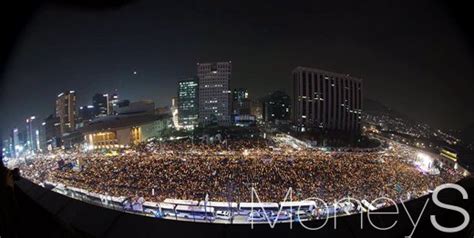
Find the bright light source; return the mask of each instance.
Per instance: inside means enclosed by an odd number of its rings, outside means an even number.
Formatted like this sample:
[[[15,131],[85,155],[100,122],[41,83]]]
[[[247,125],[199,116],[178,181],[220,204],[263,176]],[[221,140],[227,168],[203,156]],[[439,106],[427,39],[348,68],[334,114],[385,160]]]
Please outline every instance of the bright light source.
[[[428,155],[424,153],[420,152],[417,154],[417,158],[421,159],[425,161],[426,160],[430,160],[431,162],[431,157]]]
[[[422,171],[430,173],[437,173],[433,167],[432,169],[433,162],[432,158],[428,155],[424,153],[420,152],[418,153],[417,154],[417,160],[415,163]]]
[[[90,151],[94,149],[94,145],[91,144],[87,144],[85,147],[85,149],[86,151]]]

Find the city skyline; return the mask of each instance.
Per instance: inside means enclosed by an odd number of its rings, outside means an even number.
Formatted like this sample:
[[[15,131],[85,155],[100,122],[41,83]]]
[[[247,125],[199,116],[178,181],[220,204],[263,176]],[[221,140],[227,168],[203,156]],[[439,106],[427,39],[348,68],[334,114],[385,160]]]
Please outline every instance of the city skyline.
[[[277,2],[270,8],[263,3],[255,4],[250,9],[245,2],[240,7],[223,3],[212,8],[208,3],[189,5],[178,3],[166,3],[154,12],[145,10],[156,3],[144,1],[110,11],[99,12],[65,9],[57,6],[50,6],[43,8],[27,27],[15,49],[5,73],[2,88],[2,114],[7,115],[1,119],[2,128],[19,127],[24,119],[30,115],[46,118],[54,110],[49,101],[60,91],[75,90],[80,94],[77,105],[87,105],[93,94],[118,89],[121,93],[121,97],[133,100],[152,99],[160,106],[168,105],[174,93],[177,80],[195,75],[195,62],[216,62],[224,60],[232,60],[234,66],[230,88],[248,88],[251,97],[260,97],[274,90],[282,89],[289,93],[288,89],[291,84],[291,70],[298,65],[325,69],[329,71],[345,73],[364,79],[365,96],[376,100],[419,121],[441,128],[463,128],[472,123],[474,116],[469,104],[472,87],[472,60],[468,53],[469,46],[463,37],[463,33],[450,19],[450,13],[439,4],[426,2],[389,4],[372,2],[358,7],[359,11],[352,11],[354,6],[350,3],[343,4],[337,15],[331,3],[323,3],[303,14],[296,14],[296,7],[286,3]],[[171,13],[183,8],[186,17],[180,18],[173,17]],[[175,37],[194,39],[189,44],[185,41],[175,41]],[[32,96],[24,97],[16,95],[19,89]],[[392,26],[394,33],[389,34],[384,30]],[[119,20],[125,16],[131,17],[130,21]],[[415,32],[421,32],[416,38],[412,37]],[[321,29],[317,31],[306,31],[314,28]],[[344,40],[351,35],[352,41]],[[86,35],[77,35],[88,30]],[[421,11],[427,5],[429,10]],[[399,21],[396,26],[392,19]],[[376,25],[372,20],[377,18]]]
[[[5,9],[4,59],[0,65],[0,201],[0,237],[148,237],[152,234],[173,237],[262,237],[266,236],[299,237],[313,236],[322,237],[473,237],[474,191],[474,112],[472,108],[474,85],[474,31],[469,18],[473,17],[467,3],[443,0],[392,1],[308,0],[237,1],[69,0],[7,2]]]
[[[109,95],[100,92],[114,92],[114,97],[118,97],[117,96],[119,92],[116,88],[108,88],[110,89],[98,90],[90,96],[92,97],[86,98],[85,99],[84,95],[75,96],[77,101],[81,102],[85,106],[91,106],[96,103],[95,101],[97,96],[104,96]],[[171,107],[172,102],[173,98],[177,98],[179,92],[180,83],[187,77],[181,77],[176,83],[175,87],[175,91],[179,91],[176,94],[172,94],[169,100],[161,101],[156,101],[152,99],[147,98],[138,96],[138,97],[132,100],[133,101],[150,100],[154,102],[157,108],[160,107]],[[253,95],[249,96],[252,100],[264,100],[268,96],[275,92],[282,91],[289,94],[291,99],[291,104],[293,104],[294,95],[290,94],[293,90],[294,85],[287,89],[275,89],[273,90],[269,89],[267,93],[262,95],[257,96]],[[53,110],[51,113],[47,112],[40,112],[30,113],[33,117],[37,117],[40,122],[48,121],[48,116],[57,114],[56,113],[57,108],[53,108]],[[23,123],[20,120],[15,126],[8,129],[9,130],[2,131],[2,137],[3,139],[11,137],[11,130],[24,127]],[[233,105],[232,102],[232,91],[236,90],[243,89],[242,87],[229,87],[229,115],[232,114]],[[291,77],[289,80],[293,85],[293,72],[298,69],[303,68],[318,70],[322,70],[312,67],[298,66],[290,72]],[[76,102],[74,103],[77,105],[74,111],[77,118],[83,106],[77,106],[80,104]],[[66,90],[63,92],[59,92],[57,96],[59,98],[64,92],[68,93],[72,92],[75,95],[77,94],[76,90]],[[194,77],[196,81],[200,78],[196,76],[199,74],[195,72],[193,76],[188,76],[187,79],[193,78]],[[334,73],[340,75],[344,75],[353,79],[353,75],[346,74]],[[128,101],[131,98],[126,98],[121,96],[120,100]],[[371,99],[365,96],[367,95],[362,94],[362,99]],[[235,81],[233,80],[229,80],[229,85]],[[127,95],[127,91],[125,89],[124,91],[123,95]],[[35,115],[41,115],[44,114],[47,116],[41,117]],[[215,63],[206,63],[204,64],[211,65]],[[390,106],[382,103],[384,106],[388,106],[390,109]],[[421,120],[421,123],[425,124],[427,123]],[[26,116],[27,120],[31,116]],[[132,74],[136,74],[135,70]],[[324,70],[324,72],[330,72]],[[98,116],[101,116],[100,112]],[[449,130],[453,128],[448,128]],[[200,63],[197,63],[198,66]],[[95,112],[96,114],[99,112]]]

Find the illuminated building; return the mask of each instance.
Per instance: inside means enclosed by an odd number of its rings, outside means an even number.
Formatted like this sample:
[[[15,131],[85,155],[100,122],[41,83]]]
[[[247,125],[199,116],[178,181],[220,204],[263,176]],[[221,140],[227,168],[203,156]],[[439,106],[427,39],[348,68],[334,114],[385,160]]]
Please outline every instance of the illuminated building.
[[[263,120],[267,122],[276,122],[274,123],[287,122],[290,118],[290,112],[291,114],[290,108],[291,100],[289,95],[284,92],[280,91],[275,91],[263,99]]]
[[[454,150],[450,148],[445,147],[440,150],[440,152],[441,158],[439,159],[443,162],[442,163],[447,165],[450,167],[457,169],[457,158],[458,160],[457,152]]]
[[[82,127],[93,119],[94,119],[95,115],[95,107],[92,105],[86,105],[88,106],[83,106],[79,107],[77,122],[77,126],[78,128]]]
[[[133,115],[118,115],[101,118],[100,120],[94,120],[79,130],[83,134],[83,138],[89,149],[105,149],[122,148],[139,143],[148,139],[162,136],[163,131],[171,127],[171,119],[169,115],[141,114],[137,114]]]
[[[177,114],[179,127],[186,129],[194,129],[198,124],[199,109],[198,102],[198,95],[199,91],[197,79],[189,79],[187,80],[183,80],[178,83]]]
[[[46,130],[45,125],[46,127],[46,123],[44,120],[41,124],[41,126],[39,128],[39,142],[40,146],[39,147],[41,151],[46,151],[48,149],[47,145],[46,134]]]
[[[3,156],[2,158],[6,157],[7,158],[12,158],[13,156],[13,151],[12,140],[10,136],[8,139],[3,140],[3,144],[1,145],[2,149]]]
[[[60,131],[61,135],[71,132],[75,129],[76,115],[76,96],[74,91],[69,91],[61,93],[57,96],[56,103],[56,117],[58,117],[60,122]]]
[[[94,116],[97,117],[107,116],[110,115],[117,114],[116,110],[119,106],[119,95],[117,90],[115,90],[111,93],[96,93],[92,98],[92,105],[94,109]]]
[[[12,156],[13,158],[17,158],[19,155],[19,150],[21,145],[19,140],[19,136],[18,129],[16,128],[14,129],[13,129],[11,133],[12,145]]]
[[[50,115],[45,119],[43,123],[44,135],[45,146],[47,150],[51,150],[54,148],[59,147],[62,145],[61,140],[61,136],[60,119],[54,115]]]
[[[17,158],[21,156],[26,152],[28,151],[28,140],[26,128],[21,129],[17,128],[14,128],[11,133],[13,151],[13,155],[16,159]]]
[[[232,114],[243,115],[250,115],[251,113],[250,106],[250,102],[247,89],[241,88],[237,89],[234,89],[232,95]]]
[[[362,107],[362,80],[345,74],[340,74],[312,68],[298,67],[292,71],[293,83],[293,92],[294,96],[293,107],[293,121],[301,131],[310,130],[329,130],[344,131],[353,134],[359,134],[360,130]]]
[[[96,118],[97,117],[105,116],[109,115],[111,111],[110,107],[109,96],[108,94],[97,93],[93,96],[92,101],[92,105],[94,108]]]
[[[205,125],[212,124],[225,125],[230,125],[230,97],[229,82],[231,78],[232,65],[230,61],[228,62],[206,63],[197,63],[197,75],[199,79],[199,115],[198,120],[200,124]]]
[[[26,119],[26,132],[27,138],[26,145],[26,149],[30,151],[35,151],[38,149],[39,149],[37,142],[37,136],[35,132],[36,130],[35,121],[36,123],[36,117],[34,116],[32,116]]]
[[[119,95],[117,90],[113,90],[115,91],[110,94],[109,95],[109,115],[113,115],[117,113],[116,110],[117,106],[118,108],[119,99]]]
[[[243,127],[254,126],[256,123],[256,118],[254,115],[244,114],[235,114],[232,116],[233,124],[236,126]]]
[[[40,140],[40,131],[41,130],[37,129],[35,131],[35,144],[36,150],[41,151],[42,151]]]

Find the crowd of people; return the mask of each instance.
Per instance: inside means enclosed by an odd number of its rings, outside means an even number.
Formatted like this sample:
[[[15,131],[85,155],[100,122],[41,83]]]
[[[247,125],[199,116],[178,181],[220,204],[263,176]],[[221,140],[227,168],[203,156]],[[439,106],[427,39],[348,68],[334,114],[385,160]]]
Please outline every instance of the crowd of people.
[[[203,200],[208,194],[209,200],[242,202],[251,200],[251,188],[253,187],[261,201],[275,202],[282,201],[291,186],[293,201],[314,197],[330,202],[349,196],[354,198],[371,200],[382,196],[391,198],[395,200],[415,198],[425,194],[440,184],[459,181],[463,175],[443,169],[439,175],[432,175],[421,172],[412,163],[415,152],[405,146],[400,145],[374,152],[348,152],[344,151],[330,152],[312,148],[296,148],[269,140],[260,138],[249,140],[232,140],[210,145],[205,143],[186,140],[142,143],[114,154],[101,151],[84,152],[80,151],[55,152],[33,156],[20,165],[22,175],[38,183],[46,181],[60,183],[92,192],[114,196],[142,196],[148,201],[162,201],[167,198],[197,200]]]

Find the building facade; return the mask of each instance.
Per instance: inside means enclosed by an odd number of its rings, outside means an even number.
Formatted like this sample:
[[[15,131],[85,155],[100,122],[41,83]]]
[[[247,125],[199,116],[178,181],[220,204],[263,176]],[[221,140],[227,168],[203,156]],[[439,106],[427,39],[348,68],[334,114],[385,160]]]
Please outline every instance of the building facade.
[[[60,121],[60,129],[61,135],[63,134],[72,132],[75,128],[76,116],[76,95],[74,91],[64,92],[59,94],[56,100],[56,117],[58,117]]]
[[[311,130],[323,130],[348,132],[352,134],[359,134],[360,132],[362,105],[362,80],[345,74],[335,73],[318,69],[302,67],[298,67],[292,71],[294,103],[293,104],[293,121],[297,126],[300,131]]]
[[[105,116],[109,115],[111,111],[111,107],[110,109],[111,104],[109,100],[109,95],[107,94],[97,93],[93,96],[92,101],[92,106],[94,107],[95,115],[96,117]]]
[[[199,100],[198,96],[199,92],[198,81],[197,79],[190,79],[186,80],[183,80],[178,83],[178,96],[177,100],[178,106],[178,113],[177,111],[178,119],[178,124],[180,128],[187,129],[194,129],[198,125],[199,109],[199,103],[198,105]]]
[[[76,124],[77,128],[83,127],[86,124],[94,119],[96,111],[95,112],[95,107],[92,105],[86,105],[88,106],[83,106],[79,107],[78,115]]]
[[[35,151],[40,148],[38,148],[37,141],[38,135],[36,135],[36,131],[38,127],[36,125],[36,117],[34,116],[32,116],[26,119],[26,132],[27,138],[26,145],[26,149],[30,151]]]
[[[12,157],[15,158],[19,157],[21,151],[20,150],[20,149],[22,146],[19,140],[19,132],[17,128],[15,128],[11,131],[12,149]]]
[[[243,115],[249,115],[251,114],[249,97],[248,90],[243,88],[237,88],[239,89],[234,89],[232,93],[232,114]]]
[[[290,96],[286,93],[282,91],[276,91],[266,96],[263,100],[263,109],[262,107],[263,115],[263,120],[267,122],[287,122],[290,120],[291,110],[290,111],[291,100]]]
[[[44,140],[46,145],[46,149],[49,150],[53,150],[51,149],[59,147],[62,145],[61,136],[60,119],[57,117],[53,115],[49,115],[44,121],[42,124],[44,129]]]
[[[12,156],[16,158],[23,156],[24,154],[28,152],[27,140],[27,135],[26,128],[14,128],[11,132],[12,145],[13,149]]]
[[[12,138],[10,137],[7,139],[3,140],[2,145],[2,152],[1,150],[0,154],[1,152],[4,157],[1,158],[7,157],[5,158],[13,158],[13,153]]]
[[[228,62],[206,63],[197,63],[197,75],[199,79],[199,123],[203,125],[214,124],[227,126],[231,124],[230,115],[230,95],[229,84],[231,77],[232,65],[230,61]]]
[[[116,110],[117,106],[118,108],[119,99],[119,95],[117,90],[114,90],[113,92],[109,94],[109,115],[113,115],[117,113]]]
[[[134,115],[120,115],[105,117],[100,121],[94,121],[88,125],[81,129],[85,143],[89,149],[104,149],[123,148],[129,146],[148,140],[148,139],[161,137],[163,132],[172,126],[171,117],[168,115],[140,114]]]

